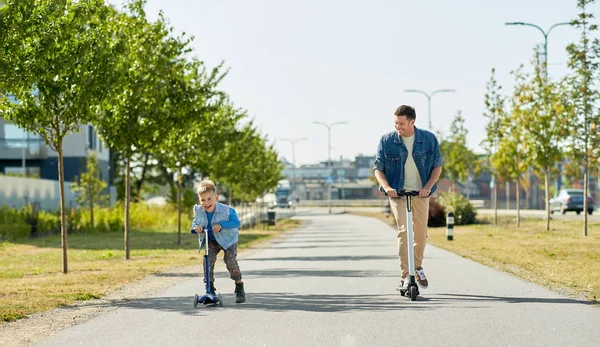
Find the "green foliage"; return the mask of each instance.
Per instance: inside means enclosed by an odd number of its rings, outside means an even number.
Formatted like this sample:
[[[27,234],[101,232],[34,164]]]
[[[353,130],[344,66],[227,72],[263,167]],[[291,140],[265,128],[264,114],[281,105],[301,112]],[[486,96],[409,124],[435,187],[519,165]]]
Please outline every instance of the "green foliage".
[[[439,195],[438,202],[446,208],[448,212],[453,212],[455,220],[455,225],[461,225],[474,224],[476,221],[476,210],[466,198],[461,194],[453,192],[445,192]]]
[[[222,147],[211,160],[215,164],[211,171],[211,176],[215,178],[217,184],[226,187],[227,195],[233,194],[228,198],[238,201],[250,202],[276,187],[279,180],[281,180],[283,167],[273,146],[268,145],[266,137],[259,134],[253,123],[250,122],[238,130],[234,134]]]
[[[106,23],[110,22],[113,14],[102,0],[56,1],[34,0],[9,0],[0,17],[0,52],[4,52],[0,61],[0,74],[3,94],[10,93],[16,97],[17,103],[0,102],[0,116],[28,131],[39,134],[48,146],[58,153],[58,174],[60,185],[62,248],[62,272],[67,273],[67,250],[66,213],[64,204],[63,139],[67,134],[79,131],[82,124],[89,123],[97,114],[99,107],[116,75],[112,66],[114,53]]]
[[[600,40],[594,35],[598,30],[597,24],[593,24],[594,15],[588,11],[587,6],[595,2],[591,0],[578,0],[578,8],[580,12],[572,24],[580,30],[580,39],[578,43],[571,43],[567,48],[569,56],[569,67],[572,73],[567,79],[570,93],[570,101],[575,111],[569,122],[571,142],[570,146],[569,157],[575,161],[587,164],[592,168],[598,167],[600,156],[600,110],[597,105],[600,95],[597,82],[600,75]],[[587,168],[581,167],[582,172]]]
[[[452,122],[451,125],[450,135],[442,140],[440,144],[440,149],[443,159],[444,157],[443,175],[456,183],[458,181],[467,182],[469,175],[477,176],[481,170],[482,164],[478,157],[467,145],[466,139],[468,133],[462,113],[459,111]]]
[[[7,241],[25,237],[29,235],[31,229],[29,224],[25,220],[22,215],[18,210],[4,206],[0,206],[0,241]]]
[[[497,119],[496,130],[498,132],[496,136],[496,145],[497,151],[493,152],[490,157],[491,165],[495,174],[500,180],[500,182],[513,182],[518,180],[521,185],[528,189],[530,185],[528,180],[523,177],[531,163],[526,150],[526,134],[522,130],[521,124],[526,120],[527,112],[519,102],[518,94],[511,99],[511,113],[504,113]],[[517,75],[521,72],[516,72]]]
[[[182,200],[181,202],[183,210],[191,210],[194,205],[198,203],[198,199],[197,194],[195,189],[191,187],[186,187],[182,189]],[[176,187],[172,187],[169,192],[168,201],[173,204],[177,204],[177,197],[178,195]]]
[[[100,178],[97,155],[95,152],[91,152],[88,156],[86,166],[86,172],[82,173],[80,178],[73,182],[71,186],[72,191],[75,193],[77,202],[83,207],[90,209],[90,223],[94,226],[94,207],[97,205],[102,205],[108,202],[109,196],[104,192],[108,184]]]
[[[8,0],[0,21],[0,30],[2,37],[0,50],[4,52],[0,68],[4,89],[16,97],[18,104],[3,103],[2,116],[11,122],[28,131],[38,133],[53,150],[61,151],[62,141],[65,135],[79,130],[80,125],[89,122],[93,117],[95,108],[103,97],[111,75],[106,73],[112,52],[102,23],[108,20],[110,13],[102,0],[60,1],[22,0]]]
[[[187,52],[189,39],[169,36],[172,31],[161,12],[156,22],[148,22],[144,9],[145,0],[133,0],[127,3],[127,13],[118,13],[107,26],[111,36],[110,42],[116,49],[114,72],[120,77],[107,87],[108,95],[103,104],[103,111],[96,121],[103,138],[113,150],[122,152],[127,159],[134,153],[139,153],[153,149],[163,140],[167,129],[179,129],[179,114],[171,112],[169,96],[186,64],[183,54]]]
[[[489,157],[495,153],[498,149],[498,139],[500,134],[502,121],[505,117],[505,104],[506,98],[501,94],[502,88],[497,82],[495,78],[495,70],[494,67],[491,71],[491,76],[489,81],[487,84],[487,91],[485,95],[485,100],[486,112],[484,115],[488,120],[486,127],[486,138],[482,141],[482,145]]]
[[[31,203],[19,209],[9,208],[5,206],[0,207],[0,241],[8,241],[33,236],[38,237],[60,233],[60,217],[58,213],[39,210]],[[93,227],[90,222],[89,210],[75,209],[68,210],[68,233],[95,232],[121,232],[123,228],[124,207],[122,203],[111,207],[97,208],[95,212],[97,221]],[[149,206],[139,203],[131,204],[131,226],[134,228],[150,230],[163,230],[171,227],[177,223],[177,210],[173,205],[161,206]],[[191,219],[191,208],[186,211],[183,221],[186,226]],[[38,230],[36,234],[31,234],[34,229]]]

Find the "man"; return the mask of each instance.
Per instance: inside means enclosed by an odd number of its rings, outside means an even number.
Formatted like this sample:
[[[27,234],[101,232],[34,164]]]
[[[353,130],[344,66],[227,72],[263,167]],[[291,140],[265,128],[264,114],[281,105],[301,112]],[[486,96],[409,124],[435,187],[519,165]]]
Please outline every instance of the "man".
[[[398,230],[398,245],[401,273],[401,287],[407,289],[410,281],[408,266],[408,258],[406,218],[406,197],[398,198],[397,191],[408,190],[419,191],[419,196],[412,199],[412,211],[414,239],[414,251],[415,277],[418,285],[424,289],[428,287],[428,282],[422,266],[427,234],[427,227],[429,211],[429,196],[437,190],[437,183],[442,171],[442,159],[438,142],[434,134],[428,131],[415,128],[416,113],[413,107],[402,105],[395,111],[394,116],[395,131],[386,134],[381,137],[378,147],[374,167],[374,173],[380,185],[380,190],[389,196],[390,206],[395,218]]]

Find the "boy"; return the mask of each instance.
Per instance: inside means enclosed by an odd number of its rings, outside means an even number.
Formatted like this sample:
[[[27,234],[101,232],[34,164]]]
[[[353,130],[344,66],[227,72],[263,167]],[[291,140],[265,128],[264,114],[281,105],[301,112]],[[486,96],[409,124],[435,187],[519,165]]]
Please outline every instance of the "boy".
[[[235,282],[236,303],[241,303],[245,302],[245,295],[244,286],[242,280],[242,275],[237,262],[237,245],[240,222],[235,211],[232,207],[219,203],[215,185],[212,181],[206,180],[199,183],[198,194],[200,205],[195,205],[193,209],[194,215],[191,232],[195,234],[201,234],[204,230],[208,230],[208,245],[204,244],[205,240],[203,235],[200,250],[206,246],[208,247],[211,277],[210,282],[211,293],[215,295],[216,289],[214,286],[214,267],[217,255],[222,249],[224,252],[224,261],[231,277]],[[203,259],[203,272],[206,266]]]

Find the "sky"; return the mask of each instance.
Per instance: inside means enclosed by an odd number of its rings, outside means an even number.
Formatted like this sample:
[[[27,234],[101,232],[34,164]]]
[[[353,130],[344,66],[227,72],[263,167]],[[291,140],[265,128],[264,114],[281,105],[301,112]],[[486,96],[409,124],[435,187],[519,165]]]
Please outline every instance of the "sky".
[[[577,15],[576,0],[443,0],[418,1],[408,0],[308,0],[296,1],[274,0],[148,0],[146,8],[151,20],[162,10],[176,32],[193,36],[194,55],[211,68],[222,62],[229,71],[221,86],[237,107],[245,109],[258,127],[284,158],[292,160],[292,144],[281,139],[307,139],[295,143],[296,164],[301,165],[328,160],[328,128],[311,122],[348,122],[331,128],[331,154],[333,159],[352,159],[358,155],[374,155],[380,136],[393,130],[393,113],[400,104],[413,105],[417,112],[416,127],[428,129],[428,99],[421,94],[405,93],[404,89],[417,89],[429,92],[439,89],[453,89],[457,92],[436,94],[431,100],[433,132],[448,134],[453,117],[461,110],[468,129],[468,146],[481,153],[480,144],[485,135],[484,98],[492,67],[496,69],[496,77],[506,96],[512,94],[514,78],[510,73],[522,64],[530,71],[535,46],[544,42],[543,34],[535,28],[523,26],[506,26],[504,22],[519,21],[535,24],[546,30],[555,23],[572,21]],[[549,76],[556,80],[568,73],[566,45],[579,40],[579,31],[571,26],[560,26],[553,29],[548,38]],[[600,4],[592,4],[588,9],[597,15]],[[109,0],[120,8],[122,0]]]

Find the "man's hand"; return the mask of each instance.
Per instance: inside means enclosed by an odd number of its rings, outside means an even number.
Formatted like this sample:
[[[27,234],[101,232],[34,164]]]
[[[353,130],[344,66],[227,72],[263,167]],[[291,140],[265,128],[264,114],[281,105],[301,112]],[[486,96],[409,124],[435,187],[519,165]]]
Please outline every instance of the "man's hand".
[[[212,226],[212,230],[215,234],[216,233],[220,232],[222,227],[221,226],[220,224],[216,224]]]
[[[385,191],[387,195],[393,198],[394,198],[398,197],[397,192],[394,188],[390,187],[386,187],[388,188],[384,188]]]
[[[431,188],[430,188],[426,186],[419,191],[419,197],[424,198],[428,198],[431,193]]]
[[[203,233],[203,227],[201,226],[196,226],[194,229],[198,234]]]

